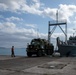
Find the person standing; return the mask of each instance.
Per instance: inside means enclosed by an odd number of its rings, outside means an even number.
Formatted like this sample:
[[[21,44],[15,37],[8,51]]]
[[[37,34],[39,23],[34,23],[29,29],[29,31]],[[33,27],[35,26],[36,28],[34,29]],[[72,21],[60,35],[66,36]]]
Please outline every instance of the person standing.
[[[15,57],[14,50],[14,46],[12,46],[11,51],[11,57]]]

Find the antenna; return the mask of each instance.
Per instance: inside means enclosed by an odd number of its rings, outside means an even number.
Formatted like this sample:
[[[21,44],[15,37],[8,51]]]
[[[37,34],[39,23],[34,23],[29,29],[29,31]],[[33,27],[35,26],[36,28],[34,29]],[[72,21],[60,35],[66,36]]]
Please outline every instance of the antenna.
[[[39,29],[37,27],[37,38],[39,38],[39,33],[38,35]]]
[[[74,27],[73,31],[74,29],[73,36],[74,38],[76,30]]]
[[[58,24],[58,11],[57,9],[56,16],[56,20]]]

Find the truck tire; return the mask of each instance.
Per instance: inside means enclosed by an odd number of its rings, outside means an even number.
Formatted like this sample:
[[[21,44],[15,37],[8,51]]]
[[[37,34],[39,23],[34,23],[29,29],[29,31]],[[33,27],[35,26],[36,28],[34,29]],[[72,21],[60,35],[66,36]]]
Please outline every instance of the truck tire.
[[[40,50],[38,50],[37,55],[39,57],[43,56],[42,55],[42,51]]]
[[[30,57],[33,55],[29,52],[27,52],[27,56]]]

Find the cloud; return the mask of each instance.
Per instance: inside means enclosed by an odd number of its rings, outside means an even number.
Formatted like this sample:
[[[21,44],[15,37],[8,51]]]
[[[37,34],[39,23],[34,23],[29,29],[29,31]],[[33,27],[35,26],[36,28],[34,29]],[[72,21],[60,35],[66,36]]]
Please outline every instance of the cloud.
[[[47,34],[36,32],[38,31],[34,28],[38,28],[36,26],[36,24],[24,24],[28,27],[30,28],[26,29],[28,28],[18,27],[17,26],[17,22],[15,25],[14,21],[21,21],[24,19],[17,17],[13,16],[9,17],[6,18],[2,16],[3,15],[0,15],[0,18],[2,18],[2,20],[5,18],[6,22],[2,21],[3,22],[0,22],[0,41],[3,41],[4,41],[3,44],[5,44],[6,47],[7,43],[9,47],[10,46],[14,44],[18,46],[23,45],[21,44],[22,42],[24,47],[26,43],[33,38],[38,38],[36,37],[45,38],[47,39]],[[50,17],[51,19],[56,20],[56,16],[57,8],[46,7],[45,4],[41,3],[40,0],[29,0],[32,1],[28,3],[28,0],[0,0],[0,11],[5,11],[3,12],[8,11],[18,14],[16,13],[22,13],[26,14],[26,13],[38,15],[42,17],[42,16],[46,17]],[[74,16],[76,12],[76,5],[75,5],[59,4],[58,13],[59,11],[58,16],[60,21],[61,20],[67,19],[67,20],[69,23],[72,22],[71,17],[75,17]],[[61,33],[56,33],[54,34],[53,34],[52,38],[56,38],[56,36],[64,37],[62,36],[65,36]],[[73,32],[71,28],[69,28],[68,31],[69,32],[68,35],[72,34],[72,32]],[[75,24],[76,24],[76,20],[75,22],[76,18],[73,22]],[[2,42],[0,44],[1,46]],[[19,44],[19,45],[16,44],[20,43]],[[75,25],[74,27],[76,27]]]
[[[47,34],[37,32],[37,30],[36,30],[32,27],[29,28],[29,29],[21,27],[21,28],[16,26],[18,25],[12,22],[3,22],[5,23],[0,23],[0,46],[11,47],[13,45],[16,47],[26,47],[28,42],[29,43],[30,43],[31,39],[36,38],[41,38],[48,39],[48,34],[46,33]],[[52,36],[52,43],[53,41],[56,42],[56,37],[58,37],[58,35],[61,39],[62,41],[65,37],[64,34],[59,32],[60,33],[54,33]],[[70,32],[74,32],[73,31],[69,29]],[[71,33],[67,34],[70,36],[70,34],[73,34]]]
[[[76,28],[76,15],[73,19],[72,21],[71,19],[71,24],[73,24],[73,28]]]
[[[0,3],[0,11],[4,11],[7,10],[8,7],[4,4],[2,3]]]
[[[37,30],[37,25],[35,24],[26,24],[25,26],[33,28],[36,28]]]
[[[52,8],[47,8],[45,9],[44,9],[42,14],[43,16],[47,16],[53,19],[54,21],[56,18],[56,13],[57,9],[55,8],[56,9]]]
[[[0,23],[2,20],[2,22],[6,21],[4,22],[19,22],[17,23],[22,22],[23,22],[23,19],[18,17],[13,16],[9,17],[5,17],[2,15],[0,15]]]
[[[10,0],[4,1],[6,0],[0,0],[0,5],[1,9],[0,7],[1,11],[3,11],[1,10],[8,11],[16,12],[21,10],[22,5],[26,3],[26,1],[24,0]]]
[[[61,4],[59,5],[60,9],[59,8],[60,16],[62,16],[58,18],[63,19],[67,19],[69,23],[70,21],[70,17],[73,17],[76,12],[76,5],[71,5]]]
[[[1,14],[0,17],[0,18],[4,18]]]
[[[2,22],[4,23],[0,23],[0,46],[11,47],[13,45],[15,45],[15,47],[23,47],[27,46],[27,42],[28,43],[32,40],[30,39],[37,38],[38,38],[37,33],[39,34],[39,37],[41,38],[45,38],[48,36],[42,33],[38,33],[38,32],[33,28],[28,28],[30,29],[24,28],[20,27],[22,28],[18,27],[17,26],[15,23],[11,22]],[[6,45],[6,43],[7,43],[7,44]]]
[[[34,14],[46,17],[49,17],[53,19],[54,20],[56,20],[56,14],[57,8],[53,8],[47,7],[46,9],[45,4],[41,3],[40,0],[32,0],[29,4],[27,0],[10,0],[4,1],[6,0],[0,0],[0,11],[3,11],[1,10],[5,11],[9,11],[19,13],[19,12],[22,13],[27,13]],[[74,15],[76,12],[76,5],[71,5],[63,4],[59,4],[59,9],[58,7],[59,14],[58,18],[59,16],[59,20],[62,20],[67,19],[67,20],[70,24],[70,17],[74,16]]]
[[[21,18],[16,17],[12,16],[8,18],[5,19],[8,21],[23,21],[23,19]]]
[[[33,3],[29,5],[28,5],[26,1],[28,0],[10,0],[4,1],[6,0],[0,0],[0,7],[1,11],[4,10],[2,11],[7,11],[18,12],[27,13],[25,12],[35,14],[41,14],[41,11],[39,10],[41,5],[39,1],[40,0],[32,0]]]
[[[58,8],[49,8],[49,7],[44,9],[43,12],[44,17],[45,15],[53,19],[54,20],[56,20],[56,15],[58,9],[58,19],[61,21],[61,20],[65,20],[66,19],[70,24],[70,17],[73,17],[75,15],[76,11],[76,5],[69,5],[63,4],[59,4],[59,8],[57,9]]]
[[[33,4],[28,5],[26,4],[25,4],[22,6],[22,10],[25,14],[25,12],[28,13],[39,15],[43,14],[42,13],[41,9],[40,11],[42,4],[37,0],[38,1],[33,0]]]

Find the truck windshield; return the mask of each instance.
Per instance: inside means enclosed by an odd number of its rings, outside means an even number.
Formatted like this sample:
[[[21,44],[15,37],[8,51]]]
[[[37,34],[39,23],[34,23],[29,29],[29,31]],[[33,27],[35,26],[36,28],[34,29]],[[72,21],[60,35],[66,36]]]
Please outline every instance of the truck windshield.
[[[38,45],[41,44],[37,41],[32,41],[31,44],[34,45]]]

